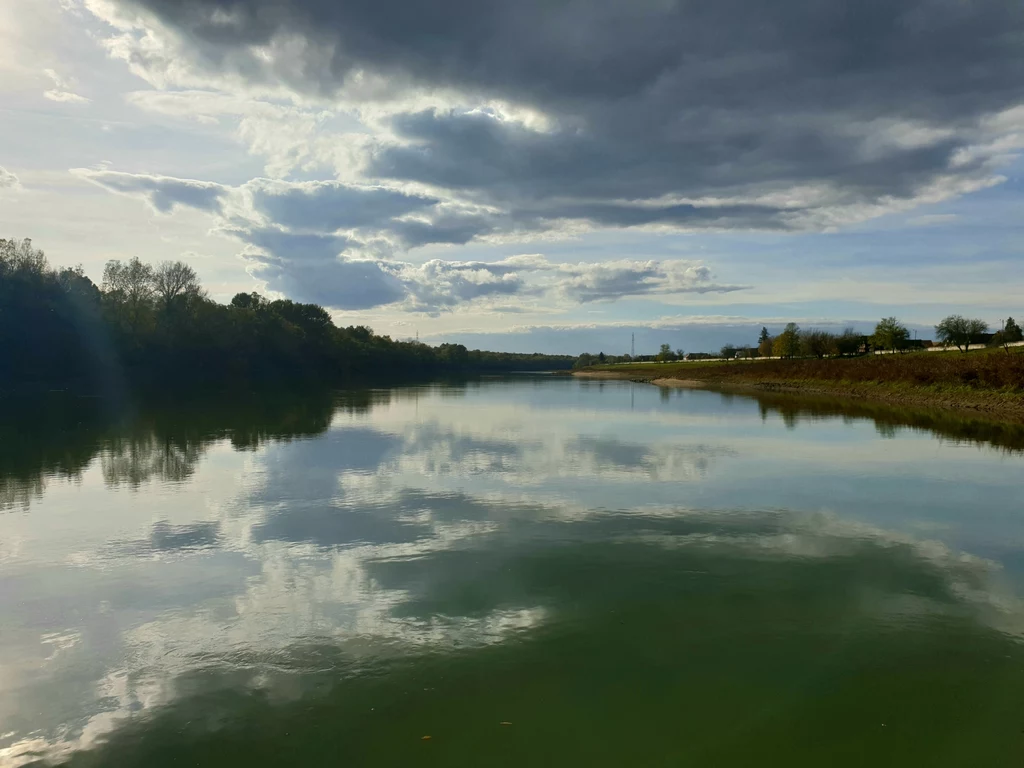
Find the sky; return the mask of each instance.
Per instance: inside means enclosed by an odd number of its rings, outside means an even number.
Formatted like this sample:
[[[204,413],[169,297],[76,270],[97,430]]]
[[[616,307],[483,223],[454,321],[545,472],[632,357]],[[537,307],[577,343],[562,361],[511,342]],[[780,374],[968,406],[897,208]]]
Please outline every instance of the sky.
[[[1024,4],[998,0],[586,0],[344,0],[6,0],[0,6],[0,237],[29,238],[57,265],[79,265],[98,283],[107,259],[186,260],[218,301],[249,290],[324,305],[341,325],[364,324],[390,336],[511,351],[623,353],[655,351],[662,342],[691,352],[754,342],[762,325],[866,329],[893,314],[924,339],[945,314],[983,317],[993,328],[1024,309]]]

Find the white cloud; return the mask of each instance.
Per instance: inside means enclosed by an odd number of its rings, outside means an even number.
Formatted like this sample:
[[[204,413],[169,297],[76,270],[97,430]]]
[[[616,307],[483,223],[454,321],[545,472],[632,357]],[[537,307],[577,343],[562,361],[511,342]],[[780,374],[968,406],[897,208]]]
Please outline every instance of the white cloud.
[[[0,165],[0,189],[16,189],[20,188],[20,182],[18,178],[14,173],[9,171]]]
[[[180,206],[190,207],[209,212],[218,212],[221,207],[221,199],[227,192],[226,188],[217,183],[145,174],[135,174],[98,169],[77,168],[69,171],[73,174],[115,193],[144,198],[155,212],[166,214]]]
[[[90,100],[74,92],[75,84],[74,78],[68,79],[61,77],[54,69],[45,69],[44,73],[53,81],[54,87],[44,92],[44,97],[52,101],[60,103],[67,103],[82,104],[89,103]]]
[[[219,230],[247,244],[242,253],[251,275],[264,282],[269,290],[336,309],[367,309],[396,303],[404,310],[435,314],[463,305],[513,297],[547,296],[574,304],[614,300],[625,297],[699,293],[728,293],[745,287],[715,283],[709,266],[692,260],[648,261],[624,260],[598,264],[552,262],[539,254],[521,255],[491,262],[433,259],[419,265],[390,258],[395,251],[430,243],[465,242],[504,226],[504,222],[486,211],[459,207],[428,196],[407,193],[395,188],[327,182],[290,182],[256,179],[234,188],[203,181],[93,169],[74,169],[71,173],[116,193],[145,199],[155,211],[166,214],[178,207],[193,207],[217,217]]]
[[[726,293],[743,289],[747,286],[718,284],[713,282],[710,268],[703,264],[684,260],[670,262],[626,260],[591,264],[562,265],[558,270],[565,276],[559,282],[560,293],[582,303],[606,300],[614,300],[625,296],[688,293]]]

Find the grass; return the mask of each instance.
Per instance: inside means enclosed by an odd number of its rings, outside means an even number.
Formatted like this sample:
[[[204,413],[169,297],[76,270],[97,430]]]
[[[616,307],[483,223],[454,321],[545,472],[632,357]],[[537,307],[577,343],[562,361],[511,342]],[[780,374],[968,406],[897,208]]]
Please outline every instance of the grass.
[[[587,370],[636,380],[677,379],[697,381],[716,386],[751,386],[761,389],[786,389],[839,393],[890,400],[978,408],[1024,410],[1024,348],[1011,348],[1009,353],[1002,349],[981,350],[963,354],[956,352],[918,352],[899,355],[871,355],[853,358],[681,362],[671,363],[643,363],[593,367]]]

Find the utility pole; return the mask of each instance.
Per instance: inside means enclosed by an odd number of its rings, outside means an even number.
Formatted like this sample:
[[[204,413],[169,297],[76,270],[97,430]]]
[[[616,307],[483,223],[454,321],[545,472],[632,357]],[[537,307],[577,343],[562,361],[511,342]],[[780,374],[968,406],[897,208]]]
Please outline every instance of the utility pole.
[[[631,334],[631,357],[635,357],[635,332]]]

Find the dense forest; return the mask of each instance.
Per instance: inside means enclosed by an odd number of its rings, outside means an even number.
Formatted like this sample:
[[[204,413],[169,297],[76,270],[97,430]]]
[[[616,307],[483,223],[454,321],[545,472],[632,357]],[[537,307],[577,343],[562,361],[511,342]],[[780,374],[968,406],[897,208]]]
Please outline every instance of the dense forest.
[[[116,396],[135,388],[174,388],[231,385],[271,385],[310,382],[335,384],[444,374],[569,369],[574,357],[472,351],[459,344],[429,345],[377,335],[365,326],[336,327],[324,307],[282,299],[272,300],[254,293],[236,295],[227,306],[210,299],[190,266],[179,261],[153,267],[138,260],[108,262],[99,287],[79,268],[53,268],[29,240],[0,240],[0,392],[58,388]]]

